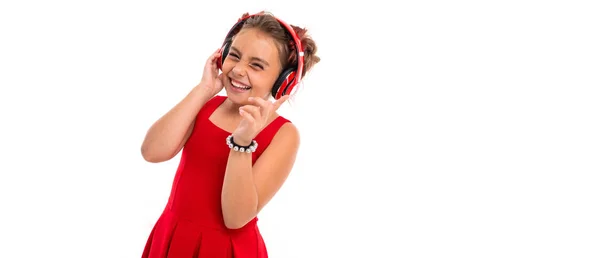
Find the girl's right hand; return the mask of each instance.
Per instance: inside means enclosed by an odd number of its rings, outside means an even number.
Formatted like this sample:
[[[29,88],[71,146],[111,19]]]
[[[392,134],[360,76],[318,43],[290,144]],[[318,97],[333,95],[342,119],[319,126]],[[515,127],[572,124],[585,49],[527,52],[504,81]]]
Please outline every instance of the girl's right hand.
[[[222,74],[219,74],[219,70],[217,66],[217,63],[221,54],[220,49],[219,49],[211,55],[206,62],[205,65],[201,81],[198,86],[207,92],[211,97],[216,95],[223,89],[223,85],[221,79]]]

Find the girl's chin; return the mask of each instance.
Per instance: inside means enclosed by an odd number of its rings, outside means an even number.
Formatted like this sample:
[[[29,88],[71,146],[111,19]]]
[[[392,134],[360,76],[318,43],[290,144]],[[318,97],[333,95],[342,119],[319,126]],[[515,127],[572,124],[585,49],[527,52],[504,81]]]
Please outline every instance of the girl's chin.
[[[251,92],[245,93],[243,93],[233,92],[229,90],[226,91],[227,95],[228,99],[229,98],[231,102],[237,105],[244,105],[248,104],[248,98],[252,96],[250,93]]]
[[[251,96],[251,92],[250,91],[244,92],[239,92],[231,89],[227,89],[226,92],[229,98],[234,98],[237,100],[239,100],[243,98],[246,99],[250,97]]]

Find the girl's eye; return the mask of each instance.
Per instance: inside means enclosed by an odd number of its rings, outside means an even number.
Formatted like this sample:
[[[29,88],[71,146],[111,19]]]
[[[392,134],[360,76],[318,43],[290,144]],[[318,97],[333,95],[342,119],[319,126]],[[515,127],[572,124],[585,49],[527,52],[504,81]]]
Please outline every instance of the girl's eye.
[[[253,63],[250,65],[259,70],[264,70],[264,66],[261,64],[257,63]],[[228,57],[233,59],[235,60],[239,60],[239,55],[235,53],[230,53],[229,52]]]

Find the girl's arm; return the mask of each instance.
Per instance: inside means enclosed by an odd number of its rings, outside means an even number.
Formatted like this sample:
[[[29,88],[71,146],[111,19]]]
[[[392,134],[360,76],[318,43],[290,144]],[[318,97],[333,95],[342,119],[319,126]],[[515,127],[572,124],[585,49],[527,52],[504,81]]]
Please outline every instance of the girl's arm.
[[[146,135],[141,147],[141,152],[144,159],[149,162],[157,163],[169,160],[175,156],[183,148],[193,129],[196,116],[199,111],[204,105],[212,97],[205,87],[198,85],[180,102],[168,112],[159,119],[151,126]]]
[[[220,56],[220,51],[216,50],[206,61],[202,78],[200,83],[192,89],[190,93],[173,108],[154,123],[147,132],[141,147],[141,152],[143,157],[146,161],[156,163],[166,161],[176,156],[183,147],[191,134],[197,114],[204,105],[223,88],[221,77],[217,68],[217,63]]]
[[[291,123],[285,123],[276,134],[269,145],[264,151],[252,167],[252,154],[248,153],[231,150],[229,155],[221,197],[223,217],[227,227],[233,229],[241,228],[256,216],[261,210],[273,197],[281,187],[291,171],[295,161],[300,142],[299,134],[296,127]]]

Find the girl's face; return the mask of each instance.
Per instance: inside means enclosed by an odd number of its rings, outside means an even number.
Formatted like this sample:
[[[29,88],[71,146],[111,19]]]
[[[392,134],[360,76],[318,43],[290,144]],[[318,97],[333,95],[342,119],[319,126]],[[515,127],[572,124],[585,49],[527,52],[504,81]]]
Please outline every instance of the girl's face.
[[[222,66],[223,75],[222,80],[228,96],[232,102],[242,105],[246,104],[249,97],[258,97],[266,99],[270,94],[272,88],[282,69],[279,59],[279,54],[274,41],[270,36],[257,29],[243,29],[234,37],[228,54]]]

